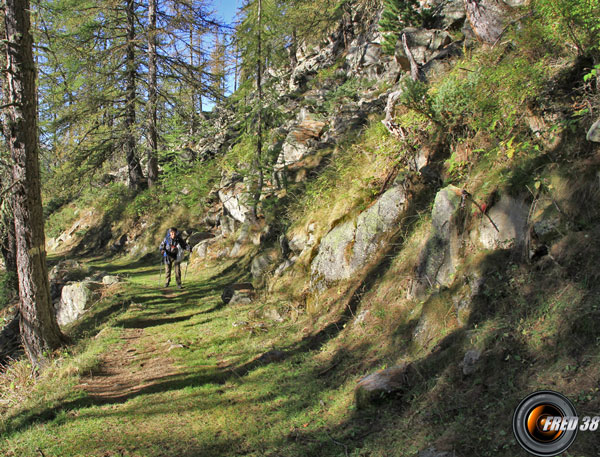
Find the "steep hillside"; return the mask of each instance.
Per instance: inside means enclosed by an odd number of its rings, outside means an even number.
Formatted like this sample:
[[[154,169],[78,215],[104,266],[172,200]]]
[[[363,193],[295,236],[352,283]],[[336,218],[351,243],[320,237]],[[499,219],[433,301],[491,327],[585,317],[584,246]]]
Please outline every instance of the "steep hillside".
[[[573,36],[565,38],[548,3],[473,1],[428,2],[427,19],[420,27],[404,27],[393,56],[382,51],[381,10],[369,2],[357,2],[321,46],[300,46],[297,65],[265,72],[265,138],[262,156],[256,158],[255,126],[245,122],[249,108],[258,102],[255,87],[244,87],[204,117],[202,139],[182,147],[164,166],[166,177],[158,187],[131,194],[114,170],[78,199],[56,209],[48,205],[47,233],[54,263],[64,256],[85,258],[73,277],[55,279],[57,302],[67,282],[117,272],[126,282],[103,289],[80,319],[64,327],[77,343],[34,387],[19,363],[10,368],[1,404],[7,455],[92,455],[421,456],[527,456],[512,435],[512,416],[520,400],[536,390],[558,390],[573,402],[580,416],[597,416],[600,403],[599,325],[600,179],[598,56],[596,47],[574,39],[584,26],[573,21]],[[167,228],[175,225],[184,229],[193,248],[184,292],[155,289],[160,259],[156,250]],[[594,433],[580,433],[566,456],[593,456],[600,452]],[[89,445],[107,430],[110,436],[104,444]],[[113,378],[116,388],[110,388],[96,376]],[[87,444],[66,432],[74,426]],[[53,392],[52,375],[62,379]],[[55,431],[62,442],[51,443]]]

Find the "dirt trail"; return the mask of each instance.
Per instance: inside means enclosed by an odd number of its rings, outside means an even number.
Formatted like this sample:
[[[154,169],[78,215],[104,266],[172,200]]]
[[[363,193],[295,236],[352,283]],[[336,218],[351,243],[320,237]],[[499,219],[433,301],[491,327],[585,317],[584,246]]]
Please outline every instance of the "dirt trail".
[[[141,391],[146,390],[169,377],[178,373],[173,364],[173,360],[165,356],[165,348],[158,346],[150,341],[144,339],[144,329],[123,329],[121,336],[122,345],[116,345],[113,350],[107,352],[103,355],[99,370],[89,376],[82,378],[78,387],[88,392],[91,398],[101,402],[116,402],[125,401]]]

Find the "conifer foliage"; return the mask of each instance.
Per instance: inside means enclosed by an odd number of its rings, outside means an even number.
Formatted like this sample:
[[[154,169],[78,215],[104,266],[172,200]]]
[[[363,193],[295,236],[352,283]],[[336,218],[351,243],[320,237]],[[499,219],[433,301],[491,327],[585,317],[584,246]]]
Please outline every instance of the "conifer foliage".
[[[428,10],[421,11],[419,2],[416,0],[384,0],[384,8],[380,22],[380,28],[384,35],[383,49],[385,53],[393,54],[396,48],[396,44],[400,38],[402,30],[408,26],[417,25],[423,22],[427,15]]]

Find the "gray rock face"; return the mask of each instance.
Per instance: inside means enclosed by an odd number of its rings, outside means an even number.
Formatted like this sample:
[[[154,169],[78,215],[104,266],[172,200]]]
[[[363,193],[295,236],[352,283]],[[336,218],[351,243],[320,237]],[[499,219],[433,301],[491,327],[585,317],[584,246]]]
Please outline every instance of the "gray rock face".
[[[355,390],[355,400],[358,408],[366,408],[376,403],[386,396],[401,391],[409,385],[410,380],[411,368],[409,364],[403,364],[373,373],[363,378],[359,381]]]
[[[436,54],[452,42],[452,38],[448,32],[440,30],[432,30],[411,27],[404,29],[407,39],[407,44],[417,64],[422,65],[435,58]],[[410,71],[410,64],[409,57],[406,55],[403,44],[400,40],[396,45],[395,57],[402,70],[406,71]]]
[[[316,149],[320,138],[326,126],[326,123],[315,118],[314,115],[303,109],[299,115],[298,124],[294,126],[287,136],[282,147],[282,151],[279,157],[276,165],[276,169],[298,162]]]
[[[92,305],[94,300],[98,297],[98,290],[101,288],[101,284],[86,280],[87,281],[78,282],[65,285],[62,289],[61,298],[60,302],[56,305],[56,315],[58,324],[62,326],[73,322],[81,315]]]
[[[587,133],[586,137],[587,141],[596,142],[600,142],[600,119],[598,119],[591,127]]]
[[[439,191],[435,198],[432,214],[432,232],[419,256],[419,263],[416,274],[417,278],[410,293],[413,297],[421,295],[428,287],[448,286],[452,283],[458,262],[460,244],[460,237],[462,230],[463,215],[461,209],[461,190],[453,186],[449,186]]]
[[[479,240],[486,249],[506,249],[524,245],[527,228],[527,220],[529,212],[529,206],[521,199],[514,198],[507,195],[502,195],[500,199],[488,212],[489,217],[493,220],[498,229],[497,231],[490,221],[483,217],[479,231]]]
[[[436,14],[436,25],[441,29],[446,30],[458,27],[462,25],[466,18],[466,13],[464,4],[464,0],[435,0],[428,4],[440,12]]]
[[[406,195],[401,187],[393,187],[387,191],[369,208],[361,213],[355,221],[349,221],[339,225],[329,232],[321,241],[318,253],[311,265],[311,279],[314,285],[322,286],[322,282],[326,284],[339,280],[349,278],[353,273],[367,265],[374,254],[378,252],[383,246],[385,235],[391,232],[396,226],[404,210]]]
[[[248,197],[247,188],[242,179],[241,176],[236,175],[232,176],[223,176],[218,194],[220,200],[230,216],[237,221],[243,223],[246,221],[248,213],[250,213],[251,209],[247,204]]]
[[[230,235],[235,232],[240,223],[232,217],[225,215],[221,214],[219,217],[220,231],[220,235],[226,237]]]

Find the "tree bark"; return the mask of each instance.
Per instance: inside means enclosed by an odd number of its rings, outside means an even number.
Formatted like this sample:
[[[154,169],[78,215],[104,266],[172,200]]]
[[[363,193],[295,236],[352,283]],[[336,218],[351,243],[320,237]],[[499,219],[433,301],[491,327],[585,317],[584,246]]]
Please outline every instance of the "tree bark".
[[[291,42],[289,51],[290,59],[290,64],[292,71],[296,68],[298,64],[297,51],[297,35],[296,28],[294,28],[292,32]]]
[[[262,116],[262,104],[263,100],[262,85],[262,15],[262,1],[258,0],[258,28],[257,65],[257,79],[258,101],[257,140],[257,148],[254,167],[258,176],[256,189],[255,189],[253,205],[253,215],[256,220],[258,214],[258,205],[262,191],[264,176],[263,178],[262,161],[262,125],[263,121]]]
[[[43,365],[48,352],[58,348],[65,340],[58,326],[51,301],[45,250],[45,242],[41,196],[36,113],[35,72],[32,49],[32,37],[30,33],[30,6],[28,0],[4,0],[6,41],[7,72],[8,112],[8,131],[11,156],[14,197],[13,203],[17,253],[17,264],[20,298],[20,330],[26,352],[34,367]]]
[[[129,186],[132,189],[137,190],[141,188],[144,179],[140,163],[136,153],[136,141],[134,132],[136,117],[135,109],[136,101],[136,76],[135,53],[135,21],[134,0],[126,0],[127,30],[126,71],[126,98],[125,117],[125,151],[128,168]]]
[[[158,182],[158,160],[157,162],[158,148],[157,119],[157,73],[156,64],[157,60],[156,47],[156,18],[157,0],[149,0],[148,7],[148,19],[149,23],[148,40],[148,75],[149,79],[148,94],[148,165],[148,186],[152,187]]]
[[[190,134],[193,139],[197,132],[197,115],[196,90],[195,85],[190,86],[191,92],[191,111]],[[189,57],[189,61],[190,71],[194,68],[194,29],[193,25],[190,20],[189,31],[189,41],[190,39],[189,48],[190,53]],[[202,81],[202,72],[199,72],[198,76],[200,79],[200,85]]]

